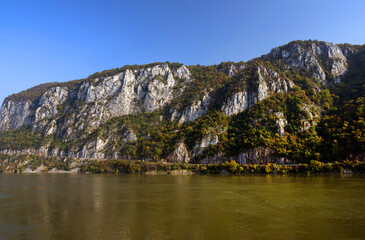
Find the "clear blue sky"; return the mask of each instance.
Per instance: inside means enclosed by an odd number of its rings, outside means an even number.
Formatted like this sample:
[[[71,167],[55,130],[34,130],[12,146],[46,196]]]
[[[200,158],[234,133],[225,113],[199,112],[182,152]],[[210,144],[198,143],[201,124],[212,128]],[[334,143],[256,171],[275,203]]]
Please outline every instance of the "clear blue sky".
[[[95,72],[118,67],[128,64],[142,64],[160,61],[180,62],[188,65],[195,64],[209,65],[227,61],[245,61],[266,53],[272,48],[294,40],[315,39],[339,43],[365,44],[365,0],[330,1],[310,0],[303,1],[291,0],[276,1],[261,0],[183,0],[179,1],[169,0],[160,1],[116,0],[0,0],[0,103],[8,95],[45,82],[67,81],[86,77]]]

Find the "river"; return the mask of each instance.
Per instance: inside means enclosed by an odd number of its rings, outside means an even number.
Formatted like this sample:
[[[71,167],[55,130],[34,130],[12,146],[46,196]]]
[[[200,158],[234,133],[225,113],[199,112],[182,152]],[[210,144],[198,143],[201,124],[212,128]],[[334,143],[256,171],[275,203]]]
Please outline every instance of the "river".
[[[365,176],[184,176],[114,175],[56,174],[0,174],[0,239],[365,239]]]

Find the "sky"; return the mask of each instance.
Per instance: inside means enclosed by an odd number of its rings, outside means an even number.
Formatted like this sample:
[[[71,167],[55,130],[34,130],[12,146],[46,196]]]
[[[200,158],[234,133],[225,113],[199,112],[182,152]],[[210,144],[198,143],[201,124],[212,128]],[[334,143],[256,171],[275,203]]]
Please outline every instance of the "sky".
[[[63,82],[87,77],[96,72],[132,64],[145,64],[155,62],[179,62],[188,65],[205,65],[218,64],[223,61],[246,61],[267,53],[273,48],[287,43],[293,40],[303,40],[314,39],[336,43],[365,44],[365,0],[330,1],[312,0],[301,1],[297,0],[183,0],[179,1],[169,0],[43,0],[0,0],[0,104],[5,97],[42,83],[51,82]]]

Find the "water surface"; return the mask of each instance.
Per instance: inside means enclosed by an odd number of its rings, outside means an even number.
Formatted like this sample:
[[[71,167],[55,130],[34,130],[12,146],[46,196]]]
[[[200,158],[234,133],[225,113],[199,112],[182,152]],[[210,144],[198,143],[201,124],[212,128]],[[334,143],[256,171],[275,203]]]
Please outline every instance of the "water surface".
[[[160,176],[126,175],[38,174],[20,175],[0,174],[0,239],[365,239],[365,178],[361,176],[236,176]]]

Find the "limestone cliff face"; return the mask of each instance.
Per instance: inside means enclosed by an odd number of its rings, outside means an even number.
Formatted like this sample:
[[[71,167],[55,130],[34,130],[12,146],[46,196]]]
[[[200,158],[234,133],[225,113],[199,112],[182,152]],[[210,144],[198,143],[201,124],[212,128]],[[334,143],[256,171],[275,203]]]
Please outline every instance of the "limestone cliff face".
[[[58,107],[66,101],[68,97],[68,92],[66,88],[59,87],[55,87],[50,89],[45,93],[41,96],[38,102],[38,106],[35,111],[35,122],[48,118],[55,116],[58,112]]]
[[[276,152],[272,149],[263,147],[256,147],[258,148],[253,148],[241,153],[237,156],[226,156],[226,155],[222,153],[218,153],[218,154],[214,156],[210,156],[203,159],[199,162],[206,164],[222,163],[222,162],[234,160],[238,163],[243,164],[262,164],[273,163],[288,164],[292,163],[289,159],[282,157],[280,157],[276,156]]]
[[[173,112],[171,118],[172,121],[176,121],[177,119],[180,124],[193,121],[201,117],[207,113],[209,109],[209,105],[211,101],[211,98],[210,93],[207,92],[200,101],[196,100],[195,100],[193,104],[187,108],[181,113],[180,113],[175,110]]]
[[[1,109],[0,118],[0,129],[1,131],[5,131],[9,129],[15,129],[21,127],[21,126],[31,124],[32,121],[30,117],[32,112],[30,108],[30,107],[32,103],[28,101],[16,102],[12,101],[8,101],[3,103],[3,105]]]
[[[168,103],[174,98],[178,96],[173,87],[178,83],[175,78],[190,82],[191,78],[190,72],[184,65],[173,71],[166,64],[161,64],[150,68],[134,70],[129,70],[105,79],[97,79],[94,83],[86,82],[80,87],[78,94],[78,99],[87,104],[82,106],[80,112],[75,114],[71,119],[87,119],[88,121],[79,121],[73,123],[77,129],[89,131],[90,132],[95,129],[108,120],[114,117],[142,112],[152,112],[161,108]]]
[[[335,82],[339,82],[342,75],[344,75],[347,69],[347,59],[345,55],[351,54],[351,49],[345,49],[343,50],[338,46],[332,43],[322,42],[318,45],[315,42],[311,43],[309,47],[303,47],[300,43],[293,42],[283,47],[274,48],[267,56],[266,59],[277,59],[285,63],[289,67],[302,68],[313,72],[313,77],[320,82],[326,81],[328,77],[325,73],[321,61],[328,61],[330,69],[328,69],[334,78]]]
[[[236,66],[232,64],[230,64],[228,68],[223,71],[230,77],[233,77],[238,72],[245,69],[245,65],[244,64],[240,64]]]
[[[81,158],[101,159],[108,158],[133,158],[127,153],[117,152],[115,145],[126,145],[143,141],[151,136],[145,135],[127,128],[122,131],[116,131],[111,134],[106,133],[101,137],[98,131],[113,120],[122,118],[127,115],[158,114],[158,121],[173,121],[178,126],[191,123],[202,117],[215,111],[228,117],[241,113],[258,103],[279,93],[287,94],[301,83],[291,73],[306,73],[305,77],[312,79],[314,94],[320,93],[322,86],[338,83],[346,73],[349,62],[348,57],[355,51],[350,47],[315,41],[309,41],[304,43],[292,42],[284,46],[275,48],[268,54],[246,63],[224,63],[214,66],[212,72],[204,76],[205,71],[210,71],[209,66],[194,72],[194,66],[187,67],[181,64],[157,63],[138,67],[134,66],[121,68],[111,74],[99,75],[82,80],[72,86],[65,84],[54,84],[33,97],[11,98],[4,101],[0,111],[0,132],[28,126],[31,131],[41,134],[43,138],[59,138],[63,143],[55,147],[48,143],[38,149],[24,149],[24,153],[39,153],[48,155]],[[191,149],[187,147],[181,138],[174,140],[175,150],[163,156],[171,161],[187,162],[204,154],[205,150],[220,143],[224,129],[207,129],[203,137],[186,142]],[[321,107],[307,103],[302,105],[302,111],[306,113],[298,130],[303,131],[317,124],[321,116]],[[269,162],[274,154],[270,149],[256,148],[243,153],[238,157],[242,163],[249,162],[256,163],[255,159]],[[281,108],[270,113],[274,118],[279,136],[284,136],[287,121]],[[224,76],[214,85],[199,84],[200,77],[215,81],[209,74],[214,76]],[[229,160],[222,152],[201,161],[209,162]],[[192,91],[195,95],[190,99],[183,98],[186,91]],[[67,150],[64,145],[70,146],[77,141],[78,145]],[[2,150],[13,152],[12,148]]]
[[[309,105],[310,104],[303,104],[302,106],[302,110],[307,114],[307,118],[303,118],[302,121],[303,123],[300,129],[301,131],[308,130],[310,127],[315,126],[316,126],[320,118],[320,114],[321,114],[322,110],[321,108],[313,104]]]
[[[187,148],[183,141],[181,141],[180,143],[179,141],[177,148],[169,155],[167,159],[172,162],[182,162],[187,163],[189,162],[191,158],[190,153],[187,149]]]
[[[192,152],[192,154],[195,158],[195,156],[199,156],[205,149],[212,145],[217,145],[219,141],[219,137],[215,134],[209,133],[201,139],[195,146]]]
[[[257,67],[257,74],[258,78],[256,80],[258,84],[257,89],[251,90],[247,90],[239,92],[231,96],[224,104],[222,108],[223,113],[228,116],[239,113],[244,111],[258,102],[263,100],[275,94],[283,92],[285,93],[295,85],[290,79],[286,79],[282,77],[274,70],[265,68],[265,67],[261,65]]]
[[[285,135],[285,131],[284,129],[288,122],[287,121],[282,112],[277,112],[273,114],[275,115],[277,119],[276,120],[276,125],[278,129],[279,136],[283,136]]]
[[[68,137],[72,136],[74,131],[85,131],[89,132],[95,129],[108,120],[114,117],[141,112],[152,112],[162,107],[176,97],[174,87],[177,83],[176,78],[187,82],[191,80],[191,74],[188,68],[184,66],[171,70],[167,64],[161,64],[145,69],[131,70],[127,70],[110,77],[83,82],[80,87],[70,94],[66,87],[57,87],[49,89],[38,99],[34,101],[24,101],[18,102],[12,101],[4,102],[0,114],[0,130],[5,131],[9,129],[16,129],[20,127],[30,125],[37,130],[43,129],[48,134],[57,134]],[[53,122],[45,121],[57,115],[60,110],[68,117],[58,120],[58,125],[54,120]],[[62,106],[67,100],[76,102],[76,106],[67,106]]]
[[[275,156],[275,151],[269,148],[259,147],[257,148],[250,149],[246,152],[241,153],[238,157],[238,162],[242,164],[257,164],[276,163],[290,163],[290,160],[286,159],[287,158],[279,157]]]
[[[68,96],[68,92],[66,88],[56,87],[48,90],[37,100],[33,102],[29,101],[24,101],[18,102],[12,101],[4,102],[0,114],[0,130],[5,131],[9,129],[16,129],[23,126],[29,125],[42,120],[50,118],[54,116],[58,113],[58,107],[67,100]]]

